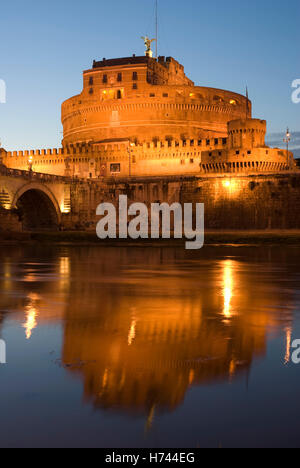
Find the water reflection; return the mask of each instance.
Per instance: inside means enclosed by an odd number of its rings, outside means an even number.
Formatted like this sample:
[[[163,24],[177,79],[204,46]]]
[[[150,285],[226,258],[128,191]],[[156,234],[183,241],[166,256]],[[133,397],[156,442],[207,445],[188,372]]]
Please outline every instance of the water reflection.
[[[224,260],[222,266],[224,272],[223,275],[224,287],[223,292],[224,290],[224,315],[227,319],[231,317],[231,299],[232,301],[234,283],[233,278],[234,266],[232,260]]]
[[[25,307],[26,321],[24,325],[27,340],[29,340],[30,339],[32,335],[32,331],[36,328],[37,324],[37,317],[38,313],[37,304],[39,297],[36,293],[32,293],[28,295],[29,304]]]
[[[198,257],[184,251],[152,249],[70,248],[39,252],[16,250],[7,257],[2,253],[0,272],[1,289],[0,308],[4,314],[10,311],[23,315],[22,325],[29,340],[46,321],[58,321],[63,328],[62,363],[68,373],[82,379],[84,400],[98,408],[146,414],[147,428],[151,428],[156,412],[173,410],[181,405],[190,387],[247,378],[254,360],[265,355],[270,331],[284,330],[286,335],[285,363],[289,363],[292,330],[293,290],[278,287],[287,277],[286,263],[280,252],[270,250],[258,253],[245,262],[239,249],[240,258],[227,255],[221,250],[203,250]],[[43,259],[35,263],[25,260],[36,255]]]

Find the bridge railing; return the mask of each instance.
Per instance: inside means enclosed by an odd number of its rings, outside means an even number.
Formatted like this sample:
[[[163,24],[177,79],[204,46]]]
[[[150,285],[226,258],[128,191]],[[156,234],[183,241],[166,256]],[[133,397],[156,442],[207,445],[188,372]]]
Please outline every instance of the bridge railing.
[[[0,165],[0,174],[5,176],[20,177],[24,179],[31,180],[37,180],[43,182],[53,182],[57,181],[64,182],[71,180],[69,177],[39,173],[31,171],[27,171],[16,169],[8,168],[4,165]]]

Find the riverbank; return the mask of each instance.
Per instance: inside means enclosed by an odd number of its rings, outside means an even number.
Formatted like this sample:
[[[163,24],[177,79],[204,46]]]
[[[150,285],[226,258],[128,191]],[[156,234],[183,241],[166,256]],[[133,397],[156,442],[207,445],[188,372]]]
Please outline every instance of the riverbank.
[[[144,247],[148,246],[165,247],[184,246],[185,240],[171,239],[162,239],[156,240],[150,239],[144,240],[136,240],[128,239],[122,240],[118,239],[114,240],[109,239],[105,240],[99,240],[94,232],[74,231],[67,231],[63,232],[46,232],[16,233],[0,232],[0,244],[19,242],[26,243],[40,243],[87,244],[98,244],[102,246],[139,246]],[[300,230],[270,230],[266,231],[207,231],[205,234],[205,245],[236,245],[259,245],[263,244],[276,245],[300,245]]]

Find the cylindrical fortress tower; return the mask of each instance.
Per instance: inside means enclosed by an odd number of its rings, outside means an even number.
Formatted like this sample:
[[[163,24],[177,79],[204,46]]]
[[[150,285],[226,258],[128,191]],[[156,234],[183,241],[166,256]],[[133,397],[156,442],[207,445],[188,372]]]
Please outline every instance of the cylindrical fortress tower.
[[[257,148],[265,146],[265,138],[267,129],[267,125],[265,120],[253,119],[241,119],[237,120],[231,121],[228,124],[229,149],[250,148]]]
[[[64,133],[63,146],[81,143],[93,143],[118,139],[126,139],[141,143],[164,139],[171,140],[227,137],[227,123],[232,120],[245,118],[246,115],[251,116],[251,103],[246,97],[232,92],[204,87],[198,87],[184,74],[184,67],[172,58],[160,57],[156,59],[148,57],[134,57],[93,62],[93,68],[83,73],[83,89],[82,93],[64,102],[62,106],[62,121]]]

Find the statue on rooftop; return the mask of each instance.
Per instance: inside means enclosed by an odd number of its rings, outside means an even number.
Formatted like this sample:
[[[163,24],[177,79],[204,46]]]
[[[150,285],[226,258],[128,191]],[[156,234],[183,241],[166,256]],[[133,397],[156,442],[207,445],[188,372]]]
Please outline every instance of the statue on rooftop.
[[[146,49],[145,55],[152,58],[153,56],[153,51],[151,50],[151,46],[152,42],[156,41],[156,39],[151,39],[147,36],[143,37],[140,37],[143,39]]]

